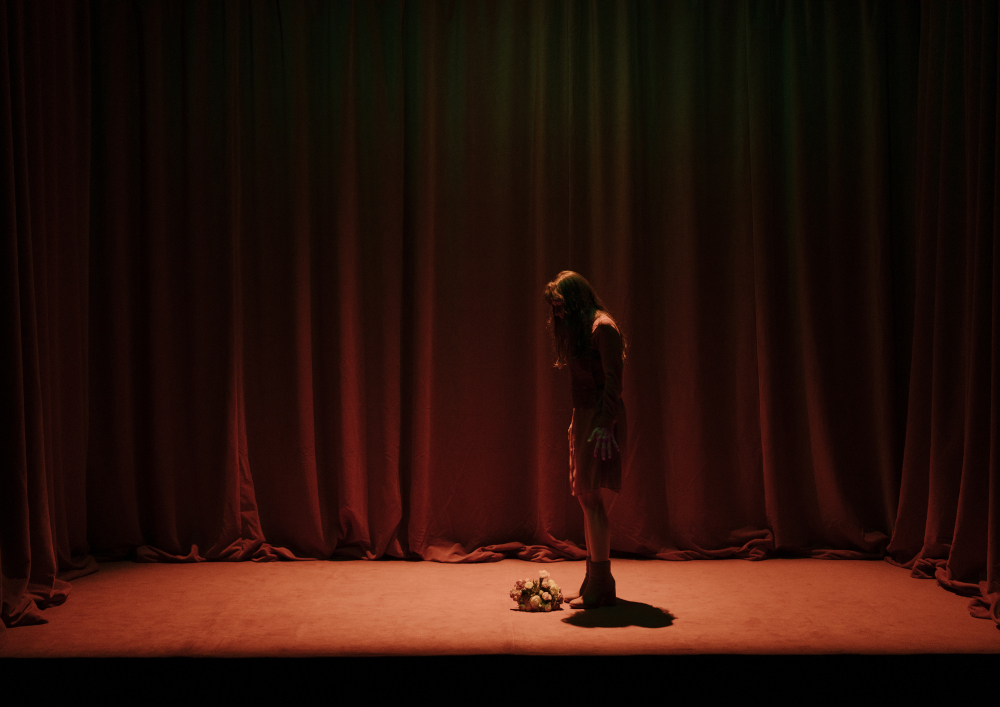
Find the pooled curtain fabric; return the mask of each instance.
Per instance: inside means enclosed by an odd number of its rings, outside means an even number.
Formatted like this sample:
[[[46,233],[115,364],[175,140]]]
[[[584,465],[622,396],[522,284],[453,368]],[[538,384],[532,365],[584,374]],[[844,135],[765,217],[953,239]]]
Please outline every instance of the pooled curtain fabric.
[[[94,568],[94,557],[162,561],[395,558],[466,562],[513,556],[544,561],[584,557],[582,512],[569,492],[566,432],[571,410],[568,373],[553,369],[541,288],[562,269],[577,270],[596,285],[630,342],[623,383],[631,430],[622,489],[609,510],[613,550],[666,559],[795,556],[889,559],[974,598],[973,614],[998,619],[997,320],[996,190],[997,17],[990,3],[337,2],[100,2],[65,4],[6,0],[2,20],[3,404],[8,418],[0,476],[0,587],[5,626],[44,621],[37,608],[65,599],[69,579]]]
[[[1000,623],[1000,248],[1000,194],[997,109],[1000,21],[996,2],[977,4],[938,3],[925,5],[921,14],[919,106],[917,121],[916,278],[912,359],[898,516],[888,554],[912,572],[914,576],[935,577],[942,586],[972,598],[968,607],[973,615]]]
[[[68,580],[97,569],[86,539],[86,463],[88,428],[88,240],[90,128],[90,68],[87,5],[42,2],[0,3],[0,292],[0,541],[0,613],[3,627],[45,622],[39,610],[64,601],[70,589]]]

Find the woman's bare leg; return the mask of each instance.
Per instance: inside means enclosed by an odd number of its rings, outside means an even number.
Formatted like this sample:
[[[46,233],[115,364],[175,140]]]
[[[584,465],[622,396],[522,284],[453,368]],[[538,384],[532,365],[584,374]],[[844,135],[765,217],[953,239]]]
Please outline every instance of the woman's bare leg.
[[[588,520],[586,507],[584,507],[583,501],[578,497],[579,500],[584,511],[584,519],[585,541],[585,549],[589,557],[593,543],[591,532],[590,521]]]
[[[600,490],[585,494],[581,494],[579,498],[585,517],[585,528],[587,539],[587,550],[592,562],[608,561],[610,557],[610,536],[608,520]]]

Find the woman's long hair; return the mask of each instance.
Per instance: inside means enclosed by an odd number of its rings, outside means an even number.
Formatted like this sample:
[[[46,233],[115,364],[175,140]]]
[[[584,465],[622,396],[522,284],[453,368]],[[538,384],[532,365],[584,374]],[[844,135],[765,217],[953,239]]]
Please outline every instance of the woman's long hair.
[[[594,289],[584,277],[572,271],[561,271],[554,280],[546,285],[543,295],[546,301],[551,307],[548,323],[556,354],[555,368],[562,368],[569,363],[570,358],[580,357],[588,353],[593,321],[598,311],[603,312],[610,317],[610,313]],[[561,318],[554,315],[557,306],[562,306],[564,314]],[[626,345],[623,335],[623,350]]]

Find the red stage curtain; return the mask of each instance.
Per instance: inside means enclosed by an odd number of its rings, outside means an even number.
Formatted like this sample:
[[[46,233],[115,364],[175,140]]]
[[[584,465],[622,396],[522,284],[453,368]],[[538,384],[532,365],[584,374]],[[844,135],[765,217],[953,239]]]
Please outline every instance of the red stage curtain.
[[[90,79],[88,9],[86,3],[4,2],[0,4],[0,239],[3,251],[0,269],[0,520],[0,608],[4,627],[46,622],[38,609],[63,602],[70,588],[68,580],[97,569],[86,539],[86,463],[88,428],[88,268],[90,149]]]
[[[666,559],[799,556],[890,559],[924,572],[936,565],[942,584],[977,596],[973,614],[997,618],[998,544],[997,272],[995,227],[996,6],[873,3],[325,3],[42,3],[3,1],[2,136],[4,407],[16,424],[6,429],[0,500],[3,619],[6,626],[43,621],[35,607],[65,599],[67,573],[92,571],[94,557],[173,561],[398,557],[444,561],[583,558],[582,514],[568,488],[569,375],[552,369],[541,290],[560,269],[588,276],[616,315],[631,345],[624,378],[631,436],[622,492],[610,508],[613,550]]]
[[[996,2],[979,3],[926,3],[921,14],[916,203],[916,293],[905,451],[896,527],[888,550],[893,560],[911,569],[914,577],[935,577],[942,586],[973,598],[969,606],[972,615],[1000,622],[1000,317],[1000,209],[1000,156],[997,139],[999,21]]]

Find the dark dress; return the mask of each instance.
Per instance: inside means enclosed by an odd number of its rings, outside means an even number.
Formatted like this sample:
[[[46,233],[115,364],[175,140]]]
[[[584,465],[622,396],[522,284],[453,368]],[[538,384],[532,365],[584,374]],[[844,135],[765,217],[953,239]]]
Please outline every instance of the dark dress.
[[[622,399],[623,381],[623,340],[617,327],[609,316],[598,311],[593,324],[590,349],[587,355],[571,358],[569,365],[572,378],[573,415],[568,432],[570,452],[570,488],[574,496],[603,487],[618,492],[621,488],[623,457],[626,450],[626,409]],[[593,456],[597,440],[587,441],[596,426],[612,430],[620,451],[614,449],[611,459],[606,460]]]

